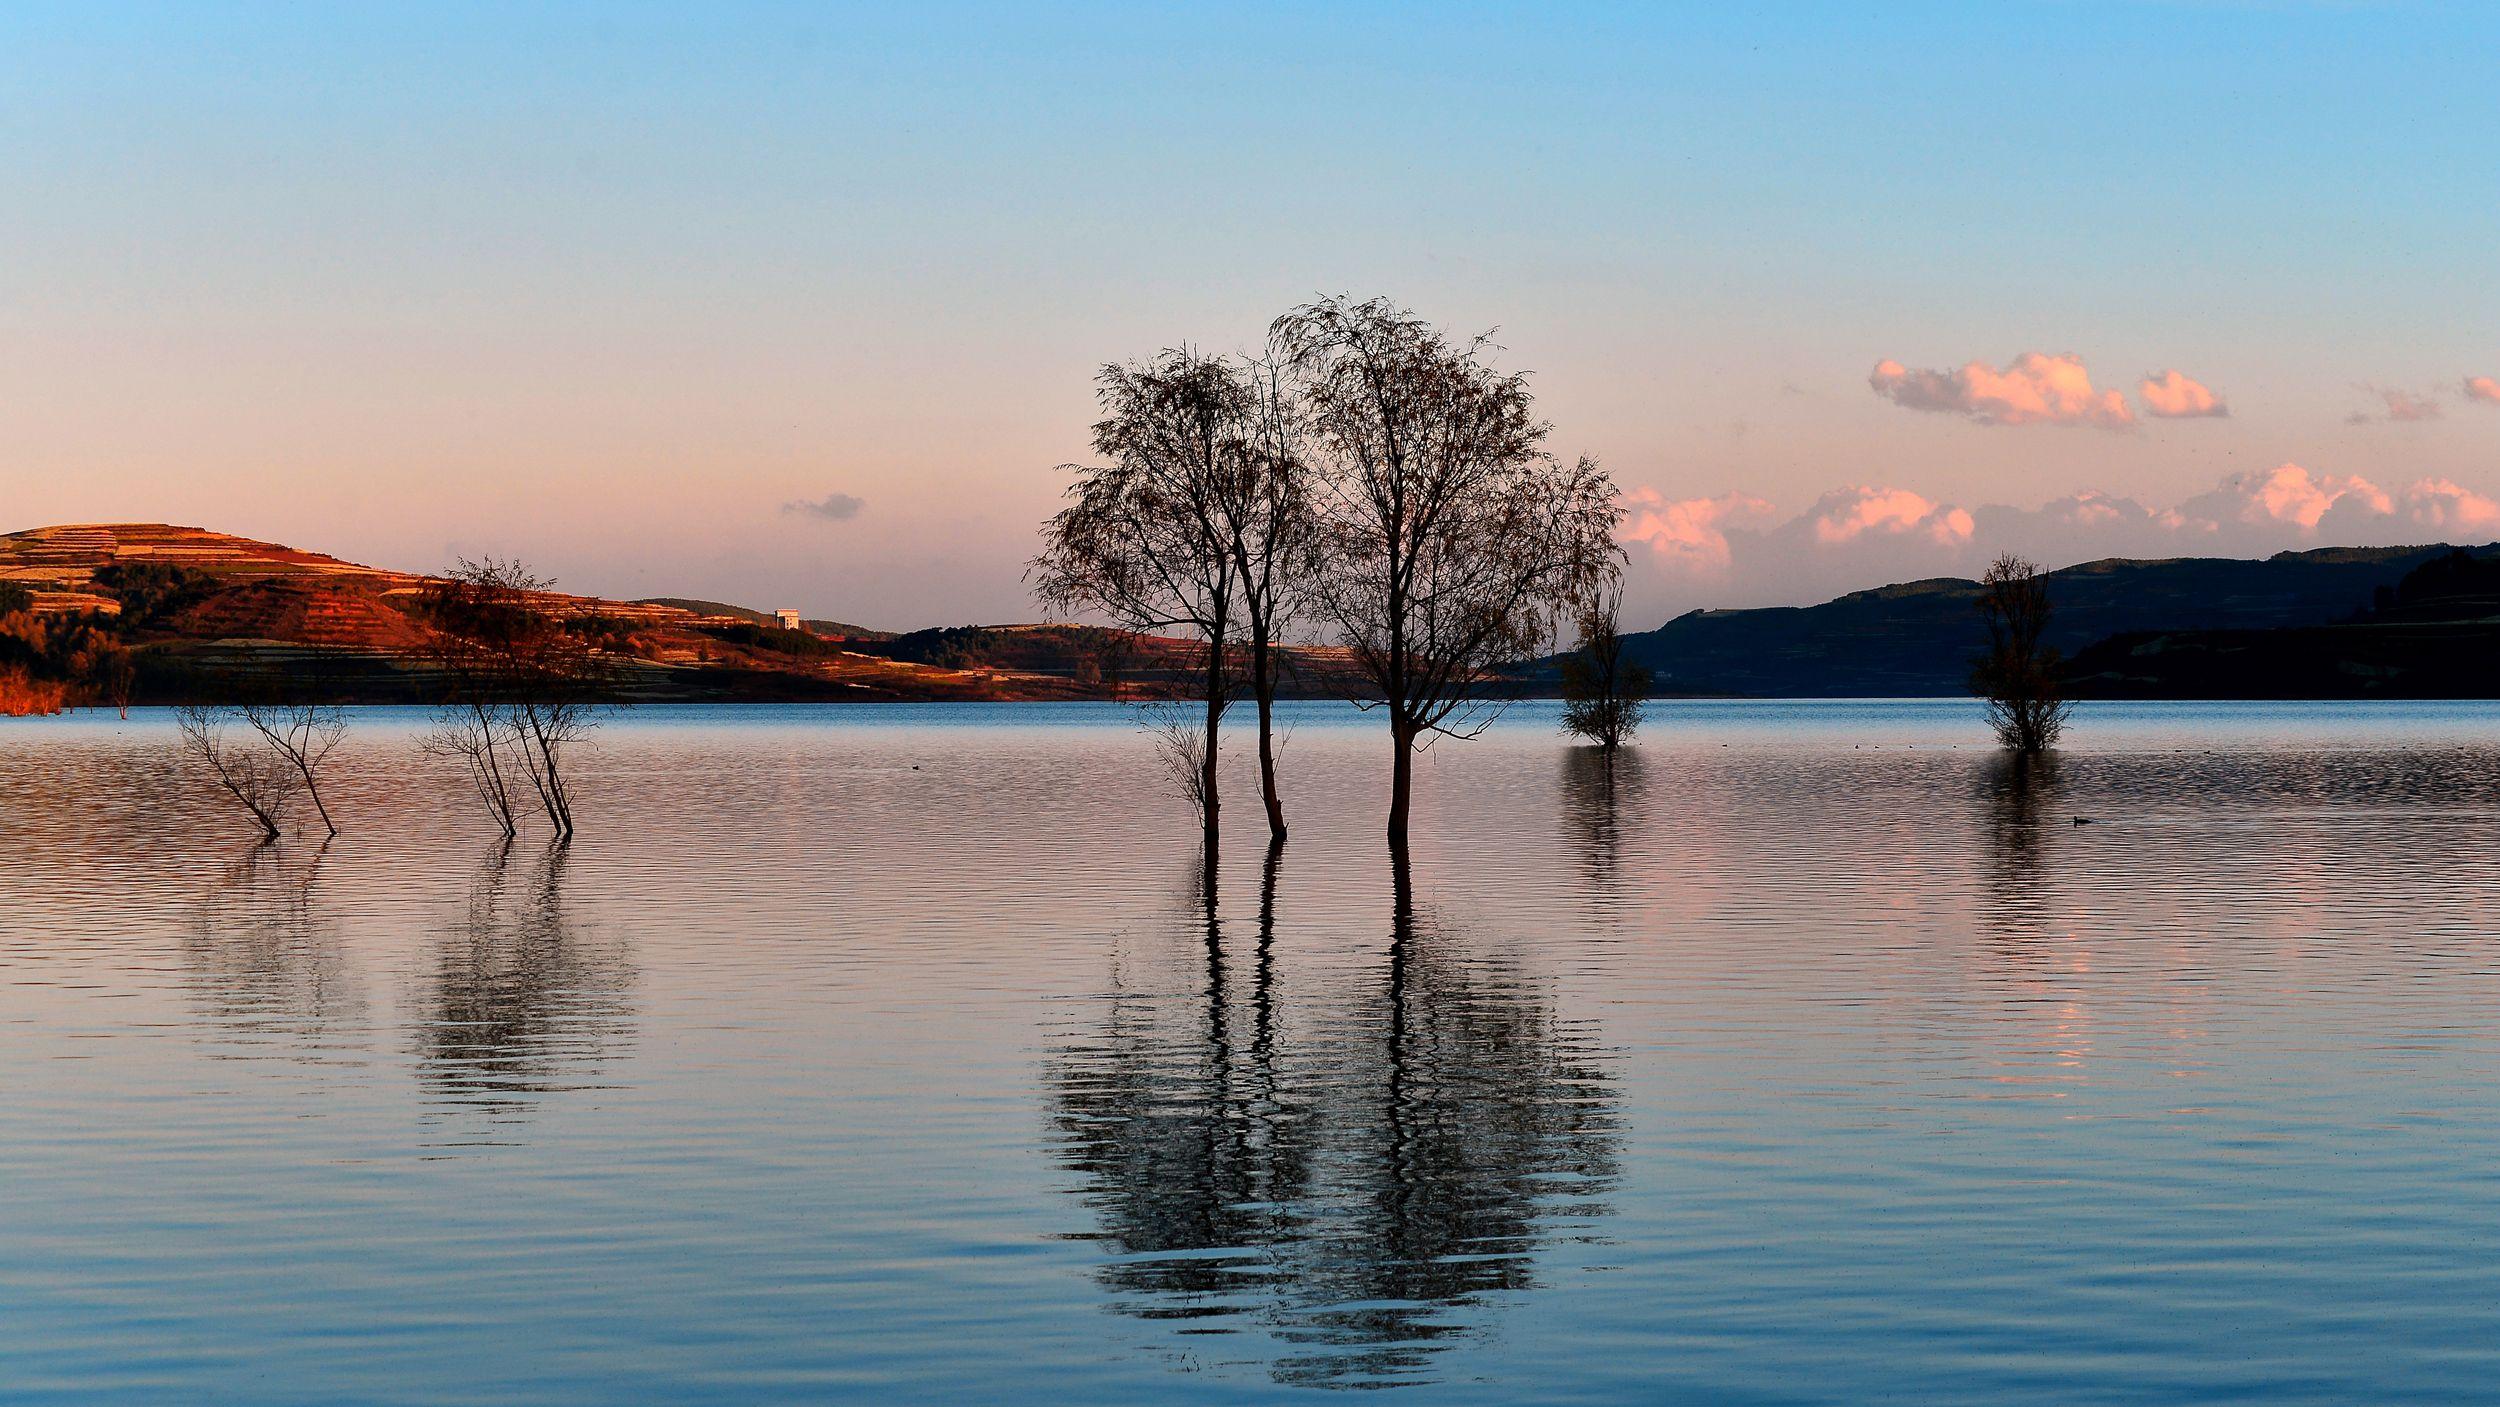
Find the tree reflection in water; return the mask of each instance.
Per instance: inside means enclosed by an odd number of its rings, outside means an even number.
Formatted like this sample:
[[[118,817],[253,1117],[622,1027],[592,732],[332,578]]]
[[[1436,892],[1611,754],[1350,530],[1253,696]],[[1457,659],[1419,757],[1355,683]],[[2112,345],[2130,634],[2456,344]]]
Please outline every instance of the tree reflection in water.
[[[1598,747],[1572,747],[1562,750],[1562,809],[1591,901],[1610,909],[1619,899],[1619,883],[1628,829],[1636,829],[1643,816],[1641,804],[1646,786],[1646,764],[1638,749],[1625,748],[1611,755]]]
[[[221,883],[199,903],[183,942],[187,982],[204,1014],[240,1044],[283,1043],[293,1058],[321,1059],[325,1048],[354,1040],[362,1025],[365,1005],[343,956],[337,917],[316,901],[327,846],[306,857],[290,856],[272,847],[256,845],[224,870]]]
[[[1112,1257],[1095,1272],[1119,1309],[1142,1318],[1190,1321],[1185,1334],[1228,1333],[1254,1324],[1273,1339],[1273,1374],[1287,1382],[1358,1386],[1427,1379],[1439,1349],[1484,1329],[1487,1297],[1535,1288],[1539,1247],[1587,1232],[1616,1176],[1619,1132],[1604,1054],[1517,970],[1479,955],[1415,905],[1406,857],[1395,855],[1389,947],[1367,990],[1348,1000],[1314,981],[1288,1031],[1278,974],[1276,896],[1282,853],[1269,850],[1248,952],[1228,943],[1209,864],[1188,924],[1193,980],[1159,982],[1119,962],[1102,1018],[1056,1058],[1049,1075],[1061,1159],[1084,1178],[1080,1192]]]
[[[517,877],[507,849],[498,849],[481,869],[462,919],[442,933],[420,1032],[418,1074],[432,1101],[506,1116],[524,1111],[543,1093],[595,1087],[599,1070],[631,1037],[631,1012],[625,996],[633,975],[621,944],[596,940],[577,931],[565,907],[566,848],[559,844]]]
[[[1987,920],[2000,938],[2027,940],[2043,937],[2048,929],[2044,826],[2056,821],[2053,810],[2059,791],[2058,765],[2053,753],[2032,756],[2008,755],[1991,760],[1983,776],[1988,832]]]

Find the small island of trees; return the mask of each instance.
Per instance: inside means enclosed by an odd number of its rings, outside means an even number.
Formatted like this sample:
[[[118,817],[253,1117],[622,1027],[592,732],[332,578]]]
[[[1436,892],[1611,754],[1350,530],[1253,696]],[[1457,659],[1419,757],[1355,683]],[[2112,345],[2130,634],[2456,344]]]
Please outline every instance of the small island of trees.
[[[1488,726],[1509,696],[1496,672],[1549,641],[1551,621],[1583,611],[1618,579],[1620,505],[1614,484],[1593,459],[1554,457],[1523,375],[1493,368],[1489,336],[1453,337],[1387,300],[1337,297],[1307,303],[1275,319],[1261,355],[1221,358],[1182,348],[1099,373],[1098,465],[1069,466],[1071,506],[1049,522],[1033,571],[1038,593],[1054,607],[1095,611],[1131,628],[1185,628],[1203,644],[1203,731],[1182,746],[1197,774],[1190,789],[1211,847],[1218,830],[1220,728],[1229,701],[1245,684],[1258,702],[1262,791],[1274,840],[1288,829],[1275,781],[1272,711],[1279,632],[1289,620],[1312,620],[1344,651],[1363,687],[1354,702],[1385,714],[1393,760],[1386,835],[1399,848],[1409,839],[1414,751],[1431,737],[1471,738]]]

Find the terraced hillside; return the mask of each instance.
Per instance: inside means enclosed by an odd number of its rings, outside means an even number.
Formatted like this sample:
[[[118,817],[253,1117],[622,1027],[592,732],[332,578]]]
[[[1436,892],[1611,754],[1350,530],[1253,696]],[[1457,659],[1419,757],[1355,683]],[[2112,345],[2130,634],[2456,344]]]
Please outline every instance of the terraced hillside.
[[[25,589],[37,631],[47,620],[111,635],[135,660],[137,703],[222,697],[278,683],[361,702],[421,701],[433,695],[435,676],[427,660],[435,634],[423,610],[430,578],[238,536],[167,524],[86,524],[33,529],[0,537],[0,582]],[[614,600],[550,592],[535,597],[542,610],[597,635],[615,664],[620,696],[635,700],[1037,699],[1101,694],[1101,674],[1084,649],[1019,653],[1012,661],[970,648],[939,658],[917,658],[851,626],[849,637],[757,626],[758,612],[703,603]],[[1179,641],[1147,641],[1105,654],[1161,659],[1183,648]]]

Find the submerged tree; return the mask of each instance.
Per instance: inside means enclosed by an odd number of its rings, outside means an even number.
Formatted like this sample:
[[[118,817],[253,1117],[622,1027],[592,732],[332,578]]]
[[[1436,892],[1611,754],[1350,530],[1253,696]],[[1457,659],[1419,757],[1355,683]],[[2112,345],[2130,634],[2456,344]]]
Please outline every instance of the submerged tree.
[[[1203,813],[1210,805],[1207,794],[1209,769],[1206,764],[1212,731],[1190,716],[1188,706],[1167,700],[1147,703],[1138,710],[1138,718],[1149,735],[1178,792],[1196,810]],[[1212,863],[1213,852],[1210,847],[1208,863]]]
[[[475,793],[508,840],[518,833],[518,803],[514,778],[507,769],[507,759],[513,747],[513,733],[506,713],[475,690],[456,689],[437,710],[433,727],[419,740],[422,753],[459,762]]]
[[[442,676],[445,699],[423,747],[430,754],[457,758],[508,837],[517,832],[517,804],[528,786],[559,841],[570,838],[576,829],[566,753],[595,727],[606,665],[589,635],[570,629],[544,598],[553,586],[517,561],[462,561],[456,571],[429,586],[424,605],[436,633],[432,659]]]
[[[1242,583],[1219,503],[1241,457],[1250,398],[1240,377],[1223,361],[1180,348],[1143,364],[1105,366],[1098,376],[1098,400],[1104,414],[1093,430],[1093,448],[1109,462],[1095,466],[1066,466],[1076,476],[1067,493],[1073,501],[1046,525],[1044,549],[1030,566],[1038,594],[1052,608],[1093,610],[1132,630],[1188,629],[1199,634],[1205,653],[1201,684],[1204,738],[1195,797],[1209,845],[1217,838],[1220,804],[1217,766],[1220,722],[1230,694],[1227,651]]]
[[[1611,583],[1581,606],[1578,639],[1573,649],[1559,659],[1563,703],[1563,729],[1597,744],[1610,762],[1616,750],[1639,728],[1651,683],[1650,671],[1627,658],[1618,625],[1620,586]]]
[[[1387,830],[1393,846],[1407,838],[1414,751],[1433,736],[1469,737],[1481,732],[1501,706],[1491,671],[1534,651],[1554,614],[1586,600],[1614,562],[1618,499],[1609,477],[1589,458],[1566,465],[1542,449],[1549,427],[1536,419],[1525,379],[1485,366],[1486,336],[1456,341],[1392,302],[1335,298],[1309,304],[1278,319],[1271,334],[1306,415],[1317,531],[1312,593],[1368,685],[1367,705],[1387,711],[1393,743],[1392,795]]]
[[[329,836],[335,837],[339,830],[321,793],[321,772],[344,738],[347,726],[343,709],[330,705],[252,703],[241,706],[234,712],[276,758],[295,773],[303,793],[312,802]]]
[[[271,749],[235,739],[230,730],[243,711],[236,707],[185,705],[175,711],[181,750],[206,769],[218,788],[251,816],[263,833],[264,841],[275,841],[281,834],[280,820],[288,804],[304,783],[303,775]]]
[[[1995,559],[1983,577],[1978,607],[1987,631],[1986,652],[1975,662],[1970,681],[1971,691],[1986,701],[1988,719],[2002,746],[2018,754],[2035,755],[2055,745],[2064,730],[2070,707],[2059,686],[2060,653],[2043,642],[2052,611],[2044,574],[2035,563],[2007,553]]]
[[[1308,571],[1315,542],[1305,418],[1279,360],[1271,358],[1246,365],[1238,373],[1246,389],[1247,424],[1217,483],[1218,522],[1235,568],[1248,640],[1245,672],[1255,705],[1260,779],[1272,844],[1286,838],[1287,828],[1277,782],[1274,713],[1282,656],[1280,644],[1296,615],[1308,605]]]

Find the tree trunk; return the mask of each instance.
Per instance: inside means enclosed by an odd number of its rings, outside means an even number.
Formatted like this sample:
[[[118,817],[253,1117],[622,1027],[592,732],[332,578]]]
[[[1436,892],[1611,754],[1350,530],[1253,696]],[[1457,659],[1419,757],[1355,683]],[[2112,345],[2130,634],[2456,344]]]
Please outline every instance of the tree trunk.
[[[299,766],[299,770],[303,776],[307,786],[307,791],[330,837],[336,837],[338,830],[319,793],[311,771]]]
[[[1221,717],[1224,705],[1223,675],[1225,646],[1223,633],[1219,630],[1210,636],[1206,685],[1206,738],[1201,767],[1203,822],[1207,845],[1211,849],[1217,844],[1220,807],[1218,788],[1218,753]]]
[[[1273,647],[1262,630],[1253,641],[1253,685],[1256,698],[1259,760],[1262,795],[1273,842],[1286,838],[1287,828],[1276,781],[1272,718],[1275,692]]]
[[[1393,755],[1392,796],[1388,822],[1388,840],[1394,850],[1402,853],[1407,845],[1412,775],[1414,731],[1404,719],[1392,717]]]

